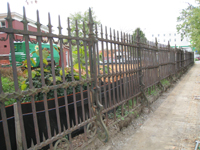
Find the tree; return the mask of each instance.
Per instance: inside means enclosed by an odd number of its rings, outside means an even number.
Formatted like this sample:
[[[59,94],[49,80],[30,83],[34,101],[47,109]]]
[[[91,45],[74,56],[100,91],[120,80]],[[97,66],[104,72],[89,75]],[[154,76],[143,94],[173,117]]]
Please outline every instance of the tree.
[[[77,20],[78,32],[78,36],[80,37],[84,37],[83,29],[84,29],[83,25],[83,21],[85,25],[85,33],[87,38],[89,34],[89,29],[88,25],[89,21],[89,11],[85,11],[83,14],[80,12],[74,14],[70,14],[70,18],[69,16],[70,21],[71,35],[72,36],[76,37],[76,22]],[[84,46],[80,46],[83,44],[83,41],[79,41],[79,51],[80,57],[81,69],[85,69],[84,64],[85,66],[85,51]],[[77,46],[72,45],[72,53],[74,68],[77,69],[78,69],[78,55]],[[94,24],[97,24],[98,27],[101,24],[100,21],[97,21],[96,17],[92,8],[91,7],[92,16]],[[87,56],[89,59],[89,54],[87,50]],[[74,40],[71,42],[75,43],[76,41]],[[86,48],[88,49],[87,45]]]
[[[85,11],[83,14],[80,12],[74,14],[70,14],[70,24],[72,35],[72,36],[76,36],[76,19],[77,21],[79,33],[79,36],[82,37],[83,37],[83,22],[85,23],[85,27],[86,35],[90,34],[89,33],[88,22],[89,24],[88,20],[89,22],[89,11]],[[99,20],[98,22],[96,19],[96,17],[92,8],[91,7],[92,16],[94,24],[97,24],[99,26],[101,24]]]
[[[177,32],[181,34],[181,38],[184,39],[186,37],[188,37],[190,40],[191,45],[194,50],[197,50],[198,53],[200,53],[200,9],[199,0],[198,1],[198,6],[194,6],[188,3],[190,5],[187,8],[182,10],[179,17],[177,18],[177,22],[179,22],[181,23],[177,25]]]
[[[139,30],[140,41],[142,42],[146,42],[147,40],[147,39],[144,33],[140,28],[136,28],[134,32],[133,30],[133,36],[134,40],[136,40],[137,34],[137,30]]]

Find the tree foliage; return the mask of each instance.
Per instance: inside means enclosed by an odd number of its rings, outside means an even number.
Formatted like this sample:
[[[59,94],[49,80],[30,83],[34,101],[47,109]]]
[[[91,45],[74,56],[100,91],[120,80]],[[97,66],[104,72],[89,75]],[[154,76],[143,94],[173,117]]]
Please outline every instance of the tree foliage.
[[[70,14],[70,24],[71,28],[72,36],[76,36],[76,19],[77,21],[79,36],[82,37],[83,37],[84,33],[83,35],[83,21],[85,25],[85,31],[87,36],[89,33],[89,29],[88,25],[89,21],[89,12],[88,10],[83,13],[79,12],[78,12],[74,14]],[[99,26],[101,24],[100,21],[97,21],[95,14],[92,8],[91,7],[92,16],[94,24],[97,24]]]
[[[177,25],[177,30],[180,35],[181,33],[181,38],[184,39],[186,37],[188,37],[190,40],[192,48],[198,51],[199,54],[200,52],[200,9],[199,0],[197,1],[199,6],[194,6],[188,3],[190,5],[187,8],[182,10],[179,17],[177,18],[177,22],[179,22],[181,23]]]
[[[140,41],[145,42],[147,41],[147,39],[144,33],[140,28],[136,28],[133,33],[133,37],[135,41],[136,40],[137,34],[137,30],[139,30]]]
[[[78,35],[80,37],[84,37],[84,32],[85,30],[85,34],[87,38],[89,34],[89,29],[88,25],[89,21],[89,12],[88,10],[84,12],[85,13],[78,12],[74,14],[70,14],[70,20],[71,36],[77,37],[76,36]],[[79,44],[79,52],[81,68],[83,70],[85,70],[85,68],[84,66],[86,62],[85,61],[85,52],[87,56],[88,59],[89,57],[88,46],[83,47],[83,41],[78,41],[80,43],[76,43],[77,41],[73,40],[72,42],[77,44],[72,45],[72,54],[74,67],[78,66],[78,52],[77,45]],[[101,24],[100,21],[97,21],[96,17],[92,8],[91,7],[92,16],[94,24],[97,24],[98,27]],[[84,22],[85,27],[84,29],[83,23]]]

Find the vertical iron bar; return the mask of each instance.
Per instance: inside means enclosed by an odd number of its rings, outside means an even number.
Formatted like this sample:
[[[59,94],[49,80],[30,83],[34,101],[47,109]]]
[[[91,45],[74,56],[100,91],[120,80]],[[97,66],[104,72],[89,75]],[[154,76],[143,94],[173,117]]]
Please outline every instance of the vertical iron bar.
[[[85,65],[86,69],[86,78],[89,79],[88,68],[88,60],[87,56],[88,58],[87,53],[87,49],[88,49],[86,45],[87,44],[86,41],[83,41],[84,47],[85,59],[85,63],[86,67]],[[91,110],[90,95],[90,90],[89,83],[87,83],[87,90],[88,100],[89,114],[89,118],[91,118],[92,117]],[[86,37],[85,24],[83,21],[83,33],[85,39]]]
[[[114,44],[114,49],[115,53],[114,51],[115,55],[115,73],[118,73],[118,68],[119,64],[118,66],[117,63],[118,59],[116,55],[117,53],[116,48],[116,44]],[[118,85],[119,87],[118,83],[119,79],[119,75],[116,75],[116,89],[117,93],[116,91],[117,96],[116,94],[117,98],[117,102],[119,102],[119,89]],[[116,43],[116,39],[115,30],[113,31],[114,33],[114,40]],[[118,50],[118,56],[119,54],[119,48]],[[119,59],[119,61],[120,61],[120,60]]]
[[[42,87],[43,87],[47,86],[45,85],[44,72],[43,63],[42,48],[41,44],[42,38],[41,36],[37,36],[37,38],[39,49],[40,65],[41,71],[41,75]],[[51,139],[52,135],[51,137],[51,128],[50,124],[48,108],[47,97],[47,93],[45,93],[47,92],[43,93],[44,101],[45,115],[47,126],[47,131],[48,139]],[[40,33],[41,33],[41,29],[40,28],[41,26],[39,18],[39,12],[37,9],[37,24],[36,22],[37,28],[37,32]],[[50,144],[50,149],[52,149],[52,144]]]
[[[77,48],[77,54],[78,60],[79,74],[79,80],[82,80],[81,71],[81,65],[82,65],[84,64],[81,64],[80,59],[80,52],[79,43],[80,45],[79,40],[76,40]],[[81,85],[80,90],[81,94],[81,98],[82,112],[83,122],[85,122],[85,111],[84,107],[83,94],[83,88],[81,84],[80,87]],[[76,21],[76,36],[78,39],[79,35],[78,28],[77,19]],[[86,129],[84,125],[84,136],[86,142]]]
[[[125,81],[125,77],[124,64],[125,60],[124,59],[124,45],[123,43],[122,46],[122,51],[121,49],[122,53],[122,65],[123,79],[123,99],[127,98],[126,97],[126,92],[125,87],[126,89],[125,84],[126,84]],[[124,40],[122,32],[121,33],[121,42],[124,43],[125,40]],[[126,59],[126,58],[125,57],[125,59]],[[123,112],[123,111],[122,110],[122,112]]]
[[[129,36],[131,46],[130,47],[130,54],[131,60],[130,65],[131,63],[130,67],[131,73],[131,78],[132,84],[131,82],[132,88],[132,92],[131,90],[132,94],[131,96],[135,95],[134,94],[134,72],[133,74],[134,66],[134,59],[133,54],[134,56],[133,51],[134,51],[133,42],[133,37],[131,34],[130,37]]]
[[[33,119],[35,132],[37,145],[41,144],[40,143],[39,130],[38,126],[38,122],[36,112],[36,108],[35,104],[34,95],[31,95],[31,104],[33,115]],[[29,81],[29,88],[31,89],[35,88],[33,86],[32,78],[31,67],[30,59],[29,48],[29,40],[28,42],[29,37],[28,35],[24,35],[25,43],[26,50],[27,60],[28,71]],[[23,18],[22,22],[24,25],[24,31],[27,31],[28,22],[26,16],[25,7],[23,7]]]
[[[9,40],[11,52],[12,65],[13,75],[15,90],[15,92],[20,92],[19,86],[18,84],[17,71],[15,55],[14,42],[14,34],[12,33],[10,34],[9,35]],[[25,131],[23,120],[21,107],[21,103],[19,97],[17,100],[17,104],[19,116],[21,130],[22,134],[23,148],[26,149],[27,149],[27,144],[26,140]],[[7,17],[5,18],[8,23],[8,28],[13,29],[12,23],[13,19],[12,20],[11,13],[9,3],[7,3],[7,8],[8,10]],[[6,114],[4,113],[3,113],[4,115]]]
[[[134,71],[133,70],[132,65],[133,65],[132,52],[133,47],[131,46],[129,46],[129,55],[130,59],[129,62],[130,60],[129,65],[129,71]],[[134,92],[133,85],[133,73],[131,72],[132,73],[129,72],[130,84],[131,88],[130,92],[130,96],[133,96],[133,90]],[[133,45],[132,44],[132,39],[130,34],[129,36],[129,44]]]
[[[131,64],[131,70],[134,71],[135,71],[135,66],[134,68],[135,63],[134,56],[134,51],[135,47],[131,46],[131,54],[132,52],[131,57],[132,59]],[[135,72],[131,73],[132,79],[132,90],[134,96],[136,94],[135,87],[135,80],[134,82],[135,78],[135,73],[133,73]],[[134,38],[132,34],[131,37],[131,44],[134,45]],[[135,105],[134,104],[134,99],[136,98],[132,98],[132,109],[133,109]]]
[[[4,138],[5,136],[6,148],[9,150],[11,150],[11,145],[10,136],[8,128],[7,117],[5,109],[5,105],[2,103],[0,103],[1,114],[2,116],[3,124]],[[0,94],[3,94],[3,91],[1,79],[0,80]],[[1,78],[1,74],[0,76]]]
[[[133,78],[134,86],[134,94],[138,93],[137,92],[137,85],[136,76],[137,72],[136,63],[136,49],[134,46],[133,51],[133,69],[134,71],[133,76],[134,80]],[[132,37],[134,45],[136,41],[135,40],[133,36]]]
[[[142,77],[141,63],[141,54],[140,45],[140,41],[139,30],[137,30],[137,38],[136,36],[137,40],[138,47],[137,50],[138,58],[138,62],[139,76],[139,85],[141,89],[142,83],[142,79],[141,75]]]
[[[109,100],[109,107],[113,106],[112,105],[111,98],[111,90],[110,83],[111,85],[110,80],[110,76],[108,76],[108,92],[109,96],[108,94]],[[108,74],[110,74],[110,68],[109,65],[110,67],[109,62],[109,52],[108,47],[108,43],[106,40],[106,45],[107,59],[107,66]],[[108,39],[107,26],[106,28],[105,26],[105,35],[107,41]]]
[[[97,85],[97,78],[96,61],[96,44],[98,44],[95,36],[94,35],[93,30],[93,26],[94,22],[93,21],[91,9],[89,9],[89,21],[88,25],[89,29],[89,39],[90,43],[89,47],[90,59],[91,77],[93,80],[94,81],[91,86],[92,86],[92,91],[91,89],[92,97],[92,98],[97,107],[96,108],[95,112],[96,114],[96,121],[97,121],[100,123],[96,126],[99,128],[101,128],[101,132],[104,132],[105,134],[105,138],[102,140],[105,142],[107,142],[109,138],[109,136],[107,128],[105,124],[104,123],[101,112],[102,112],[103,108],[99,101],[99,95],[100,89]],[[108,118],[105,119],[108,120]]]
[[[56,85],[55,72],[54,56],[53,53],[53,45],[52,38],[49,37],[50,48],[51,58],[51,65],[53,80],[53,85]],[[58,128],[58,132],[60,135],[61,131],[60,118],[59,111],[59,107],[57,94],[57,90],[54,90],[55,105],[56,109],[56,115]],[[48,13],[48,19],[49,25],[48,23],[49,33],[52,34],[52,29],[51,29],[52,27],[51,22],[50,13]],[[62,58],[63,56],[63,54],[62,43],[60,43],[60,52]],[[62,61],[61,61],[62,63],[62,67],[64,71],[64,65]]]
[[[97,65],[98,63],[97,67],[98,73],[96,74],[100,75],[100,66],[99,61],[100,63],[99,56],[99,48],[98,41],[96,45],[97,53]],[[95,24],[95,29],[96,37],[98,40],[98,35],[97,24]],[[100,102],[102,105],[102,95],[100,90],[100,96],[99,94],[100,98]],[[99,81],[98,79],[99,86],[101,90],[101,79],[99,77]]]
[[[127,58],[128,56],[128,61],[127,65],[129,66],[126,67],[128,74],[128,78],[127,76],[128,80],[127,78],[128,85],[127,96],[128,99],[130,95],[131,97],[131,90],[132,92],[131,84],[130,71],[130,65],[129,67],[130,63],[130,58],[129,54],[130,50],[130,47],[127,45],[127,49],[126,47],[127,51],[127,56],[128,54]],[[127,44],[128,44],[130,44],[128,33],[126,36],[127,40]]]
[[[112,70],[112,84],[113,96],[112,100],[113,98],[113,105],[117,104],[116,103],[115,92],[115,86],[114,82],[115,84],[114,77],[114,68],[113,64],[114,66],[113,61],[113,49],[112,42],[110,44],[111,57],[111,61],[112,65],[111,64]],[[116,109],[114,106],[114,122],[116,119]],[[110,40],[112,41],[112,32],[110,27]]]
[[[122,51],[120,50],[121,46],[122,45],[118,44],[118,54],[120,54],[119,66],[120,78],[120,101],[124,100],[123,99],[122,90],[122,77],[121,64],[121,59],[122,61],[121,57]],[[119,38],[119,33],[117,30],[117,40],[119,43],[119,39],[120,37]],[[122,54],[122,56],[123,56],[123,55]]]
[[[106,83],[106,79],[107,78],[103,77],[104,83],[104,98],[105,108],[106,110],[108,108],[107,104],[108,106],[107,99],[107,94],[106,85],[105,81]],[[102,47],[102,52],[103,66],[103,75],[105,75],[106,74],[105,69],[105,65],[104,50],[104,43],[102,40],[101,46],[102,44],[101,49]],[[103,40],[103,28],[101,24],[101,37]],[[108,118],[108,115],[106,111],[106,118]],[[107,125],[107,122],[106,123]]]
[[[127,74],[127,50],[126,41],[126,37],[125,33],[123,35],[124,39],[123,43],[124,41],[124,46],[125,58],[124,71],[124,77],[125,75],[124,80],[124,94],[125,92],[124,96],[125,94],[124,99],[127,99],[127,83],[128,85],[127,77],[128,79]]]
[[[158,77],[159,83],[161,81],[160,76],[160,52],[158,46],[157,38],[155,38],[155,45],[157,50],[158,58],[158,66],[159,64],[158,71]]]
[[[72,78],[72,82],[74,82],[75,81],[74,76],[73,64],[73,60],[72,57],[73,59],[72,54],[72,43],[71,39],[67,40],[69,41],[70,56],[71,60],[70,58],[71,62],[71,73],[72,77],[70,78]],[[77,109],[76,98],[75,91],[75,87],[73,87],[73,95],[74,105],[75,117],[75,121],[76,127],[78,124],[78,120]],[[69,17],[68,20],[68,36],[71,37],[71,31]]]
[[[67,93],[67,89],[64,89],[64,93],[65,107],[66,115],[67,125],[68,131],[70,128],[70,122],[69,115],[68,104]],[[61,57],[60,60],[61,58],[62,75],[63,82],[67,82],[65,79],[65,73],[63,60],[64,60],[63,56],[61,53]],[[59,35],[62,35],[61,31],[62,29],[61,25],[60,16],[58,16],[58,23]],[[62,38],[58,39],[60,40],[60,50],[62,54],[63,51],[63,40]],[[70,143],[71,141],[71,134],[70,132],[69,137]]]

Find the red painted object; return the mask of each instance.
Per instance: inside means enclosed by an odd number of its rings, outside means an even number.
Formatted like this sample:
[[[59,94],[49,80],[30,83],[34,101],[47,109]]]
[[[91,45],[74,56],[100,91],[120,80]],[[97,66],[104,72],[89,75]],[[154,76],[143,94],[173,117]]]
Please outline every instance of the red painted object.
[[[69,51],[69,47],[67,46],[63,46],[63,55],[64,63],[64,67],[68,67],[72,65],[70,65],[71,63],[70,64]],[[60,57],[59,66],[62,67],[61,59],[61,55],[59,52]]]
[[[9,65],[10,63],[8,57],[10,52],[10,48],[9,39],[8,39],[5,41],[0,41],[0,64],[5,65]],[[14,20],[12,23],[13,27],[13,29],[22,30],[24,29],[24,26],[22,22],[21,21],[23,20],[23,16],[20,14],[13,12],[12,11],[11,15]],[[69,48],[68,46],[64,46],[63,49],[64,67],[66,67],[70,66],[69,52]],[[28,31],[37,32],[37,28],[35,25],[36,21],[34,21],[30,19],[27,18],[27,19],[29,22],[28,27]],[[8,24],[6,20],[4,19],[7,17],[7,13],[4,13],[0,14],[0,22],[5,22],[5,28],[9,27],[8,26]],[[47,26],[42,25],[41,27],[41,31],[47,33],[48,33],[49,30]],[[15,34],[15,39],[21,40],[23,39],[23,35]],[[6,39],[7,35],[6,33],[0,32],[0,38],[4,38]],[[36,40],[36,37],[34,36],[29,36],[30,40]],[[60,58],[59,66],[61,66],[61,60]],[[1,27],[1,23],[0,23],[0,27]]]

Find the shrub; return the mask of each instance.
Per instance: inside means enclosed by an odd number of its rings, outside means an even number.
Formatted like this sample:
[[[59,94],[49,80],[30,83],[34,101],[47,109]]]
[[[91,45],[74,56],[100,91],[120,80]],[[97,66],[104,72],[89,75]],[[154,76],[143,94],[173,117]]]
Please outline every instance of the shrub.
[[[8,77],[1,77],[2,85],[4,93],[8,92],[9,93],[13,93],[15,90],[14,85],[14,81]],[[10,105],[16,102],[16,99],[10,98],[8,102],[7,100],[5,103],[6,107],[8,105]],[[20,77],[18,77],[18,82],[20,87],[23,79],[24,81],[24,78]]]
[[[41,71],[39,67],[38,69],[32,70],[32,74],[33,86],[36,88],[41,88],[42,86],[41,75]],[[53,84],[53,80],[51,67],[49,66],[44,69],[44,74],[45,84],[48,86],[52,86]],[[55,68],[56,84],[60,84],[63,82],[62,79],[62,74],[61,67],[57,66]],[[72,76],[71,72],[69,68],[65,68],[65,79],[67,82],[71,82],[72,80]],[[29,89],[29,84],[28,77],[23,83],[21,87],[23,91]],[[59,88],[58,90],[57,88],[57,97],[64,96],[64,90],[63,88]],[[43,92],[42,94],[41,92],[36,95],[35,96],[35,101],[41,100],[45,99],[43,97]],[[54,97],[54,92],[55,91],[51,90],[47,93],[47,99],[55,98]],[[73,87],[68,87],[67,90],[67,95],[72,94],[73,92]],[[30,102],[30,97],[27,96],[22,99],[22,102]],[[79,75],[78,73],[74,71],[74,78],[75,80],[79,80]],[[81,86],[79,85],[75,87],[75,92],[80,92],[80,90]],[[87,84],[85,84],[82,86],[84,91],[85,90],[87,89]],[[85,78],[85,76],[81,76],[84,78]],[[26,70],[25,73],[27,73]]]

